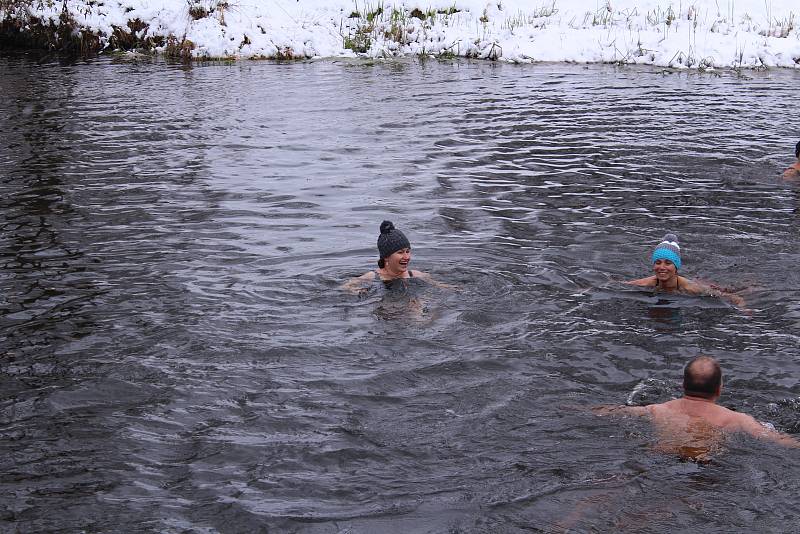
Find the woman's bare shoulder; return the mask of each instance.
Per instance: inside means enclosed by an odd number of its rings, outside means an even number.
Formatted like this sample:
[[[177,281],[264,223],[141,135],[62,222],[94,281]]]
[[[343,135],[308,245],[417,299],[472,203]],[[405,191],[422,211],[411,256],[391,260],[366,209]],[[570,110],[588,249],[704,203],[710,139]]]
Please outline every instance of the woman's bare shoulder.
[[[783,172],[783,176],[784,180],[788,180],[795,181],[800,180],[800,170],[794,166],[788,168]]]
[[[687,293],[693,295],[702,295],[706,294],[709,290],[708,286],[685,277],[679,276],[679,284],[681,292]]]
[[[623,283],[640,287],[654,287],[656,284],[656,278],[653,274],[653,276],[649,276],[644,278],[626,281]]]
[[[444,289],[451,289],[455,290],[458,289],[458,286],[446,283],[440,282],[433,278],[433,276],[428,273],[422,271],[412,270],[411,273],[413,273],[413,277],[418,278],[434,286]]]
[[[374,279],[377,275],[376,271],[372,270],[365,273],[358,277],[356,279],[370,281]]]
[[[362,287],[366,283],[373,281],[377,275],[375,271],[369,271],[359,276],[352,278],[344,283],[341,287],[345,290],[352,292],[358,292],[358,289]]]

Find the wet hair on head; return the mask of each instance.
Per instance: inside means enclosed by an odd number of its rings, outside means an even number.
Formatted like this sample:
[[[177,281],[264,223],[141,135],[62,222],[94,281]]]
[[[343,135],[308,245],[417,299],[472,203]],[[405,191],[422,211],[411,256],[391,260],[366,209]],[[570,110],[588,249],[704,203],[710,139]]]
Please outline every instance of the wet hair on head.
[[[394,253],[405,248],[410,248],[410,242],[402,232],[394,227],[393,222],[384,220],[380,226],[380,234],[377,241],[377,246],[379,253],[379,258],[378,263],[379,267],[383,268],[385,264],[384,259]]]
[[[722,376],[722,372],[718,362],[712,357],[703,355],[699,355],[688,362],[684,370],[683,386],[685,394],[710,399],[716,395],[721,384]]]
[[[795,154],[796,158],[800,159],[800,142],[798,142],[796,146]]]

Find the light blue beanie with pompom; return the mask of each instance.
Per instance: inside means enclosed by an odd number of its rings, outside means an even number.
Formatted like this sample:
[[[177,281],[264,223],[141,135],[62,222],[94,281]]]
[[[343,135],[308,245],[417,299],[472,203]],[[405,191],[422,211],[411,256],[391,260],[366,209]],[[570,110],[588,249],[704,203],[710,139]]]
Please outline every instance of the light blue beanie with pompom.
[[[677,269],[681,269],[681,264],[680,247],[678,243],[678,239],[676,235],[671,233],[665,235],[663,239],[655,248],[652,254],[651,260],[653,264],[660,259],[665,259],[670,261],[675,265]]]

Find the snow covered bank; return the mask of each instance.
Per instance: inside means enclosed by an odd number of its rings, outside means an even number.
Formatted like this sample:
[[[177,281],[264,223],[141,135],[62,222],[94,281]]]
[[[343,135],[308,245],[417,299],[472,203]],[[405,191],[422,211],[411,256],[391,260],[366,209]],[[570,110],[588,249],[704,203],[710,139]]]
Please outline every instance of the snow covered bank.
[[[609,62],[695,68],[800,67],[800,4],[795,0],[703,0],[692,1],[573,0],[372,0],[17,0],[0,0],[0,21],[4,21],[4,34],[47,31],[54,35],[48,46],[55,46],[67,37],[88,39],[96,50],[133,49],[200,58],[299,58],[352,56],[387,57],[406,55],[463,56],[519,62]]]

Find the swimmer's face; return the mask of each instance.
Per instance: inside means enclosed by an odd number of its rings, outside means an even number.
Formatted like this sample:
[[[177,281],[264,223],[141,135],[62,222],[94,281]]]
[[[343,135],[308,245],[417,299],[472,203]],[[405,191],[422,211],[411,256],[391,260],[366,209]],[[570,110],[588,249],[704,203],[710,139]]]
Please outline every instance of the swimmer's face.
[[[676,275],[677,273],[677,269],[674,263],[667,259],[659,259],[654,262],[653,269],[654,273],[659,280],[667,280]]]
[[[411,248],[405,248],[395,252],[386,258],[385,259],[387,269],[391,271],[401,273],[407,271],[411,256]]]

